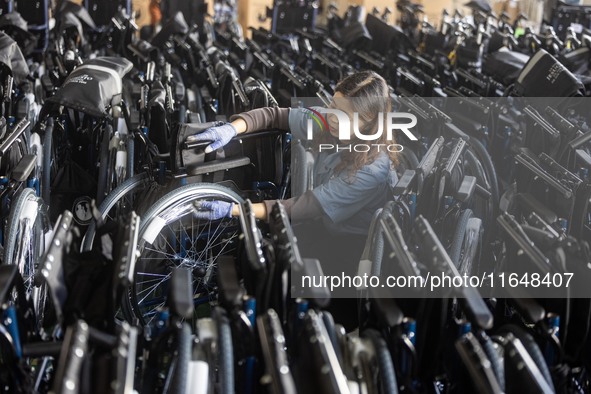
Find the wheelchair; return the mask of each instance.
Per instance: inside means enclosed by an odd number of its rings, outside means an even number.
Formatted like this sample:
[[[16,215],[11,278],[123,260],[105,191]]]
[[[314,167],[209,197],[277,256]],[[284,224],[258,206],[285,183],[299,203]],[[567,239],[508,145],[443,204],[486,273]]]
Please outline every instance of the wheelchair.
[[[89,222],[90,203],[92,199],[98,199],[119,182],[124,180],[126,161],[117,160],[117,148],[125,145],[128,128],[121,110],[124,105],[122,77],[132,68],[131,62],[120,58],[103,57],[93,59],[80,66],[66,78],[62,87],[52,96],[45,101],[35,131],[43,136],[43,158],[41,188],[41,194],[52,208],[50,215],[53,222],[64,209],[73,211],[78,224],[84,226]],[[111,150],[111,145],[115,147],[115,151]]]
[[[220,256],[235,254],[238,250],[244,225],[238,218],[221,219],[216,221],[200,220],[193,216],[193,204],[200,200],[222,200],[242,205],[247,199],[255,202],[285,196],[289,177],[285,174],[284,157],[288,155],[286,151],[286,134],[274,129],[238,136],[225,147],[223,152],[203,153],[205,143],[184,143],[185,138],[218,123],[179,125],[173,135],[170,154],[161,154],[154,157],[153,163],[119,185],[98,206],[99,217],[89,225],[82,243],[82,250],[90,250],[111,241],[102,236],[100,229],[101,225],[134,210],[140,215],[138,258],[134,272],[134,284],[125,298],[123,312],[126,319],[138,318],[142,324],[152,325],[160,307],[164,306],[171,272],[173,267],[184,267],[191,270],[196,304],[209,304],[216,296],[216,279],[217,262]]]

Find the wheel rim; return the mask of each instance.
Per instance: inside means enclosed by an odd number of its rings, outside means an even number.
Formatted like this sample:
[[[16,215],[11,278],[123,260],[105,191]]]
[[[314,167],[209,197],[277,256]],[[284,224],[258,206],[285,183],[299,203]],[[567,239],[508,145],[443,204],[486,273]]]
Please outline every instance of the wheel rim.
[[[213,221],[194,218],[192,205],[195,200],[221,200],[237,202],[232,196],[213,190],[203,190],[197,197],[194,192],[183,195],[172,205],[159,209],[161,213],[148,222],[159,220],[157,235],[148,235],[151,231],[149,223],[143,222],[141,227],[139,249],[140,254],[136,264],[134,285],[131,290],[130,299],[133,312],[143,325],[149,325],[153,323],[159,309],[165,305],[172,268],[181,267],[189,268],[193,273],[193,295],[195,304],[207,303],[214,298],[216,291],[216,282],[217,260],[220,256],[235,253],[241,229],[239,218],[229,218]]]

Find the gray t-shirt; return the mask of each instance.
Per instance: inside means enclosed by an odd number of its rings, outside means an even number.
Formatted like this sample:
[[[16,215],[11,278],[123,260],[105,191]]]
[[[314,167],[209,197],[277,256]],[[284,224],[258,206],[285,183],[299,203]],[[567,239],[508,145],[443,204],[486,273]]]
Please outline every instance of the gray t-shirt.
[[[308,119],[312,117],[312,112],[304,108],[291,108],[289,115],[289,129],[294,139],[298,139],[304,144],[311,148],[315,154],[313,194],[319,202],[324,212],[331,219],[325,223],[337,232],[358,233],[366,233],[375,211],[383,206],[392,197],[391,190],[398,180],[396,172],[387,153],[383,150],[373,162],[362,166],[352,177],[347,169],[336,173],[335,169],[340,162],[343,151],[318,151],[307,138]],[[321,132],[319,124],[313,121],[313,133]],[[331,136],[331,143],[335,146],[339,144],[339,140]],[[297,220],[297,216],[291,219]]]

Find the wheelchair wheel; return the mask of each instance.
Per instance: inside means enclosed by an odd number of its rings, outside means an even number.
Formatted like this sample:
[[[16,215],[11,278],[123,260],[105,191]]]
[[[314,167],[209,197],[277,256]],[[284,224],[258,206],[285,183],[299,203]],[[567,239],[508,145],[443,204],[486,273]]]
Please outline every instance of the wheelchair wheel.
[[[100,162],[97,185],[97,203],[101,203],[108,194],[110,190],[109,183],[109,174],[111,173],[109,155],[110,140],[112,133],[112,128],[109,124],[103,132],[99,151],[100,155],[99,162]]]
[[[38,318],[43,312],[45,301],[45,287],[36,288],[35,281],[35,274],[40,260],[45,250],[45,234],[49,229],[48,225],[47,208],[42,199],[38,197],[33,189],[25,188],[18,195],[12,204],[8,220],[4,257],[4,263],[17,265],[24,282],[27,297],[32,297]]]
[[[192,352],[192,334],[190,325],[186,322],[183,322],[178,330],[177,337],[178,351],[171,384],[172,386],[171,393],[185,393],[187,390],[188,377],[189,371],[188,371],[191,360]]]
[[[362,336],[370,340],[375,350],[379,372],[379,383],[380,391],[393,394],[397,394],[399,390],[394,367],[390,352],[385,341],[379,332],[372,329],[363,331]]]
[[[215,307],[213,315],[216,323],[218,338],[217,348],[218,350],[218,370],[220,394],[231,394],[235,392],[234,379],[235,381],[234,370],[234,354],[231,329],[228,317],[223,309],[219,307]]]
[[[238,238],[241,231],[239,218],[229,218],[213,221],[198,219],[193,216],[193,202],[201,200],[220,200],[237,203],[243,203],[243,199],[233,191],[219,185],[199,183],[184,186],[170,192],[155,203],[143,216],[140,223],[138,248],[139,254],[134,273],[134,283],[126,299],[129,303],[130,310],[139,320],[141,324],[150,325],[159,307],[165,306],[167,290],[173,267],[186,267],[191,269],[193,273],[194,300],[196,304],[209,302],[213,296],[217,263],[217,258],[222,255],[233,253],[237,246]]]
[[[51,179],[53,156],[53,134],[54,122],[52,118],[48,118],[43,138],[42,167],[42,175],[41,184],[42,196],[44,200],[49,203],[51,194]]]
[[[464,244],[465,235],[468,222],[473,216],[473,210],[467,209],[462,211],[458,219],[456,227],[452,241],[449,254],[451,260],[457,268],[458,267]]]
[[[150,181],[148,173],[141,173],[128,179],[115,188],[101,203],[98,207],[102,220],[106,220],[110,219],[114,220],[121,215],[130,212],[134,207],[133,201],[136,193],[144,189]],[[81,251],[88,251],[92,249],[94,239],[96,232],[96,222],[92,221],[88,227],[81,246]]]

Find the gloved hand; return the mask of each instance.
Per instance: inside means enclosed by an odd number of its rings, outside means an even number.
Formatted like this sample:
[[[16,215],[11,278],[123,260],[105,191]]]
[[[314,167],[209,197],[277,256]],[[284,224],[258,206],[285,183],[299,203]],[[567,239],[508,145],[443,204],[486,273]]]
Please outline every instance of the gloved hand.
[[[227,123],[220,126],[211,127],[197,134],[187,137],[187,142],[212,141],[212,143],[205,148],[205,153],[209,153],[222,147],[226,145],[233,137],[237,135],[237,131],[231,123]]]
[[[196,201],[193,203],[195,210],[194,215],[197,219],[210,220],[218,220],[224,218],[230,218],[232,210],[233,203],[222,201]]]

